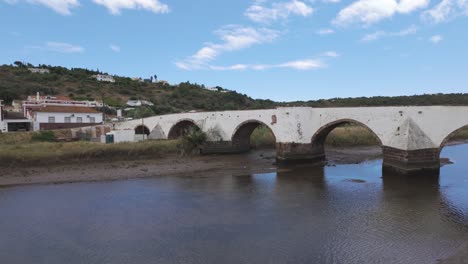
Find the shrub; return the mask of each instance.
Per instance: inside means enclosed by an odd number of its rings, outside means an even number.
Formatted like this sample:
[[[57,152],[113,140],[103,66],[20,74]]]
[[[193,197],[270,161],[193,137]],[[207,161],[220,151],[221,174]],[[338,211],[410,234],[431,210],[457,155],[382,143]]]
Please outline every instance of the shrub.
[[[46,142],[52,142],[56,141],[56,137],[53,131],[40,131],[40,132],[33,134],[32,139],[33,141]]]
[[[192,127],[185,131],[184,135],[182,137],[178,146],[179,151],[182,156],[197,154],[198,152],[199,147],[205,143],[207,139],[207,137],[206,133],[195,127]]]

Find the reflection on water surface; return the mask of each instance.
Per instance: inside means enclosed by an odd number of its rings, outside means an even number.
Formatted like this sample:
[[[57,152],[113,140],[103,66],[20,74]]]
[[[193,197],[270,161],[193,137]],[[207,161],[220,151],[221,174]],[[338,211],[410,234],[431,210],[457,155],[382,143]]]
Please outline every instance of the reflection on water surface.
[[[21,187],[0,189],[0,263],[313,263],[431,263],[452,253],[468,239],[468,165],[465,161],[468,155],[468,144],[444,148],[442,156],[451,158],[456,164],[443,167],[440,176],[401,177],[386,173],[382,176],[381,161],[374,161],[362,164],[331,167],[299,167],[280,170],[276,173],[240,176],[222,175],[218,177],[165,177],[150,179],[100,183],[87,183]]]

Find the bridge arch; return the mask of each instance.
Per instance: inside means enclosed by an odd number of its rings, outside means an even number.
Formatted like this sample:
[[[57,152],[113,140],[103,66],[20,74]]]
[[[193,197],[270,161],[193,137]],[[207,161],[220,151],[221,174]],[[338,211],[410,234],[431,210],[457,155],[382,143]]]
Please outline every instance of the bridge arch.
[[[365,129],[373,135],[378,142],[379,146],[383,146],[382,140],[371,128],[364,124],[356,120],[352,119],[340,119],[329,123],[319,128],[313,136],[311,141],[312,145],[312,152],[318,157],[325,158],[325,143],[327,138],[332,131],[337,128],[341,126],[350,125],[355,125],[361,127]]]
[[[233,134],[231,138],[232,144],[238,151],[242,152],[246,152],[250,150],[251,146],[251,136],[254,131],[258,128],[262,126],[268,128],[273,136],[275,143],[276,141],[276,136],[272,128],[268,125],[261,121],[253,119],[245,121],[238,125],[235,129]]]
[[[135,134],[138,135],[144,135],[148,136],[150,134],[150,130],[147,126],[143,125],[140,125],[136,126],[134,130],[135,130]]]
[[[168,139],[172,140],[177,139],[183,136],[187,133],[189,129],[193,129],[200,130],[202,129],[197,125],[196,124],[194,120],[190,119],[184,119],[180,120],[174,125],[170,128],[168,135]]]
[[[460,133],[464,131],[468,131],[468,124],[456,129],[447,135],[442,141],[439,147],[440,152],[443,148],[445,146],[451,141],[455,139],[455,141],[460,134]],[[461,136],[460,138],[462,138]],[[468,135],[468,132],[467,133]]]

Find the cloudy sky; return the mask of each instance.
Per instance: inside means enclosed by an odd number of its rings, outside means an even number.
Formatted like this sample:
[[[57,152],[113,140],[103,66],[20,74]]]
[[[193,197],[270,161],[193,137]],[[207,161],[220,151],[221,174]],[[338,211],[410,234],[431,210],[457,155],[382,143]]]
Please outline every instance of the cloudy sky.
[[[257,98],[268,98],[281,101],[317,99],[322,98],[433,93],[468,92],[468,0],[228,0],[0,0],[0,64],[9,64],[17,60],[34,63],[98,69],[113,74],[134,77],[148,77],[157,73],[159,78],[174,83],[189,81],[236,90]]]

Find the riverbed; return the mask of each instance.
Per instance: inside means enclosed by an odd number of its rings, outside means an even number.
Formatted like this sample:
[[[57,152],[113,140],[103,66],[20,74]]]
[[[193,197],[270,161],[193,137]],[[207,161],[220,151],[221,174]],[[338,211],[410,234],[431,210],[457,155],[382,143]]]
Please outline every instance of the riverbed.
[[[382,173],[382,159],[371,149],[361,151],[360,158],[344,159],[346,152],[330,153],[329,165],[276,168],[270,152],[254,152],[249,155],[193,158],[161,168],[146,161],[129,161],[122,165],[102,164],[76,165],[75,171],[65,167],[21,168],[17,171],[2,175],[4,188],[0,188],[0,263],[276,263],[439,263],[463,263],[466,259],[468,235],[468,144],[445,147],[441,155],[454,163],[442,166],[440,176],[421,175],[411,178]],[[69,182],[73,173],[81,177],[78,182],[65,184],[36,184]],[[128,174],[125,181],[121,175],[112,177],[112,170]],[[79,182],[98,178],[101,173],[104,182]],[[48,173],[50,178],[41,182],[42,177]],[[186,167],[193,168],[193,173],[187,173]],[[196,164],[210,164],[205,168]],[[12,186],[32,183],[36,185]]]

